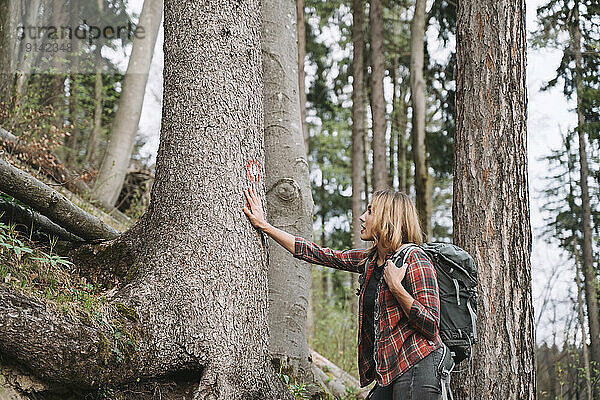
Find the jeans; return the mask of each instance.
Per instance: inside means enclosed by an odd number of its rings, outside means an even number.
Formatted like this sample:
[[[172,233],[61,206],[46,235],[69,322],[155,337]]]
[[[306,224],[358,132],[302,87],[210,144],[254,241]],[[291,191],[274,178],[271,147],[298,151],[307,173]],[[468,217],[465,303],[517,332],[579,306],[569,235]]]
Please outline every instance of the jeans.
[[[390,385],[383,387],[377,384],[365,399],[370,400],[439,400],[442,394],[441,387],[441,372],[440,367],[442,360],[443,352],[443,348],[438,348],[414,365],[393,381]]]

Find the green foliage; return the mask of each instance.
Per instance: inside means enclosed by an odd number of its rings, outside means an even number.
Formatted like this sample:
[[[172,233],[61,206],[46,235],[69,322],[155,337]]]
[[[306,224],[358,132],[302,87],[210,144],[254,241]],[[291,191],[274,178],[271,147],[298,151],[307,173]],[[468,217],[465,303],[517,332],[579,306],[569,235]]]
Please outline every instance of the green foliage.
[[[356,289],[349,286],[349,273],[338,271],[313,269],[312,275],[313,283],[313,314],[314,334],[309,340],[310,347],[347,372],[358,378],[357,353],[357,341],[358,335],[357,322],[351,311],[351,304],[357,302],[357,298],[354,293]],[[327,279],[326,274],[330,274],[331,295],[327,294],[327,289],[316,283]]]

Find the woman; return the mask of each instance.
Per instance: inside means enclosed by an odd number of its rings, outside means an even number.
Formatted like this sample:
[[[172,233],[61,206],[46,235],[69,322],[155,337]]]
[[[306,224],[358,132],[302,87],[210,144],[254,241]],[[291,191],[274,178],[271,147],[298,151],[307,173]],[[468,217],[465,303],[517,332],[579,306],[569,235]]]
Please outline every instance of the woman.
[[[254,189],[244,191],[247,203],[243,209],[253,225],[267,234],[298,258],[313,263],[358,273],[365,273],[359,296],[359,321],[358,356],[360,381],[362,388],[374,380],[378,382],[367,399],[378,400],[389,399],[422,400],[439,399],[441,394],[440,369],[445,353],[439,334],[439,293],[435,269],[425,253],[420,249],[415,247],[408,249],[409,254],[405,264],[398,268],[389,258],[409,243],[422,244],[423,238],[414,204],[405,194],[388,190],[375,192],[367,209],[360,217],[361,225],[361,240],[374,242],[370,248],[339,251],[321,247],[302,238],[294,236],[270,225],[265,219],[260,199]]]

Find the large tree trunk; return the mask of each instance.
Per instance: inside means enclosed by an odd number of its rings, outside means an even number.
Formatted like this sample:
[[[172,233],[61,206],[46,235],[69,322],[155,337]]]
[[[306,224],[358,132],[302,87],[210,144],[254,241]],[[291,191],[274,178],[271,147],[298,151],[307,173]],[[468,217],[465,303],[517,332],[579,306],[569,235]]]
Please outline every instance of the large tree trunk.
[[[353,54],[352,67],[353,74],[352,111],[352,227],[352,248],[362,247],[362,242],[360,238],[361,224],[359,218],[362,213],[363,207],[362,195],[364,191],[364,162],[365,110],[365,97],[363,65],[364,65],[364,37],[363,33],[364,19],[364,9],[362,0],[353,0],[352,5],[353,24],[352,29]],[[358,322],[358,301],[352,301],[352,312]],[[358,274],[352,274],[351,279],[352,288],[356,287],[358,280]]]
[[[140,398],[133,390],[121,390],[140,381],[140,385],[162,382],[189,389],[176,396],[162,395],[169,399],[291,399],[290,393],[271,366],[268,348],[268,292],[266,254],[260,235],[250,224],[241,209],[243,204],[242,189],[249,184],[247,165],[249,161],[263,162],[262,75],[260,35],[260,7],[258,1],[203,3],[168,0],[165,4],[165,53],[163,118],[155,181],[148,211],[133,228],[110,244],[79,249],[77,265],[95,265],[103,270],[116,265],[123,283],[109,294],[109,301],[116,313],[99,327],[76,316],[66,315],[55,307],[2,288],[1,293],[0,350],[48,381],[94,390],[100,386],[116,387],[121,398]],[[120,326],[129,333],[122,336],[121,359],[115,356],[111,326]],[[264,195],[264,186],[257,185],[260,193]]]
[[[369,13],[370,25],[371,96],[372,125],[373,139],[373,189],[378,190],[388,188],[388,176],[386,156],[386,118],[385,101],[383,87],[383,81],[385,73],[384,55],[383,40],[384,42],[383,19],[383,9],[382,0],[371,0]]]
[[[134,39],[131,55],[124,81],[118,109],[113,122],[109,141],[94,188],[94,195],[104,206],[111,207],[115,204],[126,176],[132,151],[134,146],[145,93],[146,84],[163,11],[163,0],[145,0],[138,25],[145,27],[145,37],[141,39]]]
[[[583,251],[582,269],[584,274],[585,296],[588,314],[588,321],[590,332],[591,351],[592,359],[596,364],[600,366],[600,319],[598,305],[598,280],[593,265],[591,219],[590,203],[588,181],[589,173],[586,146],[586,124],[583,107],[583,95],[581,41],[581,33],[579,23],[579,1],[576,1],[573,9],[574,15],[573,27],[570,31],[576,67],[575,81],[576,79],[578,127],[577,125],[579,150],[581,201],[581,211],[582,215],[581,228],[583,235],[582,247]]]
[[[292,234],[312,240],[312,216],[313,204],[304,137],[303,138],[300,98],[298,91],[298,51],[296,45],[296,29],[290,29],[296,21],[296,6],[294,0],[279,1],[263,0],[262,5],[263,20],[261,32],[263,63],[263,90],[265,137],[265,181],[267,197],[267,215],[271,224]],[[293,258],[291,254],[269,238],[270,243],[269,258],[269,311],[270,347],[271,355],[286,366],[292,367],[295,375],[305,382],[314,382],[306,334],[306,320],[311,280],[311,268],[309,264]]]
[[[457,25],[457,86],[456,97],[457,127],[454,164],[453,218],[454,242],[469,251],[478,265],[479,278],[478,293],[478,341],[474,348],[472,373],[462,377],[462,389],[457,397],[463,399],[534,399],[536,395],[533,311],[531,293],[531,272],[530,263],[531,237],[529,211],[526,141],[526,126],[527,104],[525,78],[526,68],[525,2],[483,0],[479,2],[459,2]]]
[[[416,205],[422,229],[430,239],[432,232],[431,222],[432,206],[431,183],[426,163],[425,130],[425,83],[423,75],[424,62],[425,20],[426,0],[416,0],[414,14],[411,26],[411,46],[410,79],[412,114],[412,149],[415,168]]]

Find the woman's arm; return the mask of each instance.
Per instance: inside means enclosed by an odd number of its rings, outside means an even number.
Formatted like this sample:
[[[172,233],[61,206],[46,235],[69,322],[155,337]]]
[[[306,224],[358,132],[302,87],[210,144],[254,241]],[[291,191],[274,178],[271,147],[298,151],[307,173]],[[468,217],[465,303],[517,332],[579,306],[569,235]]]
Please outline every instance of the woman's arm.
[[[321,247],[300,237],[296,237],[269,224],[264,216],[261,202],[259,197],[253,188],[244,191],[248,205],[243,208],[252,225],[266,233],[296,257],[305,261],[351,272],[359,272],[358,264],[366,255],[364,250],[360,249],[340,251]]]

